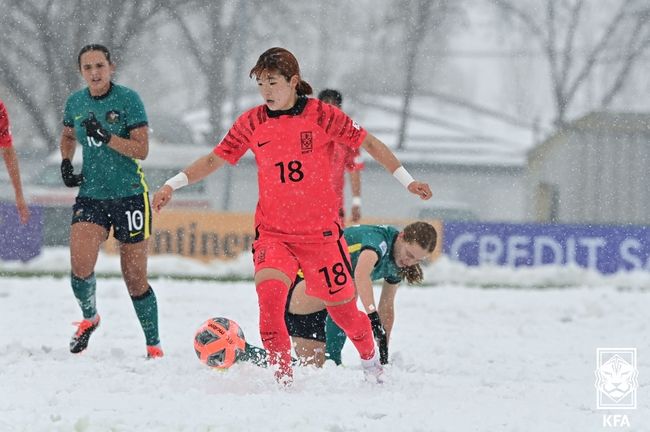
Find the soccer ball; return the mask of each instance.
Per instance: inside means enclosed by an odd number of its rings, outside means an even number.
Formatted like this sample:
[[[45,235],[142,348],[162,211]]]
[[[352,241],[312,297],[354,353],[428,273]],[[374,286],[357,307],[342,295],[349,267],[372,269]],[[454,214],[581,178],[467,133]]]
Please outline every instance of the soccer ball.
[[[220,317],[217,317],[206,320],[197,330],[194,338],[194,346],[196,354],[201,362],[211,367],[221,369],[226,369],[233,365],[237,360],[239,354],[245,352],[245,337],[243,331],[236,322],[227,318]]]

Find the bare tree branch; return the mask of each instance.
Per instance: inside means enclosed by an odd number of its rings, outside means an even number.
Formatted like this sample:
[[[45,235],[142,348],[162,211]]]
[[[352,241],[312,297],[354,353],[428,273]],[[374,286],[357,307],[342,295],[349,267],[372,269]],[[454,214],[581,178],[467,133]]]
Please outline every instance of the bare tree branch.
[[[620,70],[615,80],[609,89],[601,99],[601,107],[606,108],[623,87],[631,71],[636,59],[642,55],[650,46],[650,31],[647,31],[644,40],[641,41],[636,48],[630,48],[624,60]],[[630,39],[631,39],[627,45],[629,47],[634,47],[640,37],[644,28],[647,30],[650,26],[646,17],[641,16],[636,20],[635,27]]]
[[[555,21],[556,21],[554,4],[555,0],[547,0],[546,15],[546,21],[547,36],[545,39],[544,48],[549,61],[549,67],[551,74],[552,86],[554,90],[555,97],[562,112],[567,101],[563,97],[564,93],[564,83],[560,77],[561,73],[560,71],[561,67],[558,63],[556,52],[556,36]]]
[[[0,71],[0,80],[17,98],[31,118],[35,129],[49,149],[54,150],[57,146],[56,137],[59,131],[60,113],[66,98],[80,81],[78,70],[75,66],[75,53],[78,48],[90,42],[108,41],[115,55],[122,57],[130,42],[146,30],[146,24],[162,9],[160,0],[150,0],[139,2],[107,2],[99,0],[79,0],[72,2],[21,0],[6,0],[9,5],[6,11],[7,23],[2,29],[12,33],[0,39]],[[18,72],[26,69],[30,70],[29,75]],[[176,4],[183,4],[185,0],[178,0]],[[96,26],[99,21],[103,26]]]
[[[175,18],[176,22],[180,29],[184,38],[188,41],[187,46],[191,52],[201,71],[205,74],[209,74],[209,65],[205,62],[206,55],[205,57],[201,51],[201,45],[198,40],[195,39],[184,18],[175,7],[168,7],[169,13]]]
[[[427,0],[419,0],[406,6],[405,9],[411,11],[409,16],[405,18],[406,32],[406,43],[404,85],[404,93],[400,118],[400,124],[398,132],[397,145],[397,149],[403,149],[406,141],[406,133],[410,116],[411,104],[415,86],[415,75],[417,68],[417,61],[422,43],[430,29],[437,29],[448,18],[449,12],[449,5],[446,0],[442,0],[435,2]]]
[[[560,77],[560,81],[565,82],[568,77],[573,64],[573,56],[575,45],[575,36],[579,27],[581,11],[583,10],[584,0],[578,0],[571,9],[570,17],[567,28],[566,36],[564,42],[563,58],[562,63],[563,63]]]
[[[5,64],[0,63],[0,70],[2,73],[3,79],[16,95],[19,102],[26,108],[27,112],[31,114],[39,111],[39,106],[40,100],[33,95],[30,88],[24,86],[22,82],[14,71]],[[47,124],[43,117],[32,115],[36,129],[42,137],[52,137]]]
[[[203,22],[208,30],[207,34],[202,37],[195,35],[176,5],[170,5],[166,7],[174,19],[187,43],[186,46],[197,63],[201,74],[205,77],[207,85],[206,103],[208,107],[210,131],[208,134],[210,141],[221,135],[221,123],[222,107],[226,94],[224,82],[226,59],[231,54],[232,43],[235,38],[233,30],[234,22],[222,23],[221,16],[227,3],[223,1],[208,1],[204,3],[199,2],[200,6],[204,8],[202,16]]]
[[[598,33],[596,42],[588,51],[584,59],[580,59],[575,49],[585,9],[585,0],[548,0],[546,14],[539,22],[535,21],[534,15],[530,14],[510,0],[495,0],[494,2],[500,10],[511,16],[524,25],[527,32],[535,36],[544,52],[549,65],[551,86],[556,109],[555,122],[558,127],[563,127],[569,107],[575,102],[578,93],[595,73],[597,66],[601,64],[605,52],[614,46],[618,39],[630,35],[625,56],[620,60],[621,64],[616,73],[609,74],[611,85],[602,97],[601,104],[608,104],[621,89],[647,46],[642,43],[637,46],[640,51],[633,48],[633,41],[638,41],[637,35],[650,23],[648,19],[639,19],[636,25],[631,26],[627,24],[629,16],[641,17],[648,8],[647,2],[631,0],[621,0],[615,10],[606,16],[610,17],[605,27]],[[558,36],[564,32],[563,38]],[[613,70],[613,65],[607,67]]]
[[[36,57],[33,54],[30,50],[26,49],[25,45],[15,40],[14,41],[10,34],[4,41],[3,52],[3,56],[7,56],[7,54],[13,52],[18,56],[24,58],[27,62],[32,64],[34,68],[46,68],[47,64]],[[6,62],[6,59],[0,59],[0,63]]]
[[[545,32],[543,30],[536,22],[531,15],[520,9],[514,5],[511,1],[507,0],[492,0],[492,3],[498,8],[514,16],[524,23],[528,30],[530,32],[540,40],[546,40]]]

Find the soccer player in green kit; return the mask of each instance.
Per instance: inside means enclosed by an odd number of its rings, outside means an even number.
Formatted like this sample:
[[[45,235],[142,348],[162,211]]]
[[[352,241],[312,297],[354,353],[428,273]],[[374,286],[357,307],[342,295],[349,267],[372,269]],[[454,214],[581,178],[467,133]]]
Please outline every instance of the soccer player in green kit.
[[[146,339],[148,358],[162,357],[158,328],[158,311],[156,297],[147,279],[147,245],[151,230],[151,214],[147,183],[139,162],[147,157],[149,149],[148,138],[148,121],[143,104],[137,93],[130,89],[113,83],[111,79],[115,69],[108,48],[95,44],[83,47],[78,56],[78,67],[88,86],[70,95],[65,107],[60,147],[62,157],[61,172],[64,183],[69,187],[80,187],[73,210],[70,238],[71,266],[71,283],[74,294],[82,310],[83,318],[70,342],[70,351],[75,354],[87,349],[90,336],[101,322],[96,306],[96,283],[94,272],[100,246],[107,239],[111,227],[119,244],[122,274]],[[77,142],[81,145],[83,160],[81,174],[74,174],[72,162]]]
[[[359,225],[348,227],[344,230],[344,236],[348,245],[357,293],[371,322],[374,335],[379,347],[381,364],[386,364],[388,360],[388,344],[394,321],[394,300],[399,283],[404,279],[409,283],[418,283],[422,281],[422,271],[419,264],[433,252],[437,243],[437,232],[433,226],[425,222],[415,222],[408,225],[401,231],[390,225]],[[322,301],[305,293],[305,282],[299,277],[291,288],[288,296],[285,319],[296,353],[302,364],[320,366],[328,358],[341,365],[341,352],[347,337],[327,314]],[[384,279],[379,304],[375,305],[372,281]]]

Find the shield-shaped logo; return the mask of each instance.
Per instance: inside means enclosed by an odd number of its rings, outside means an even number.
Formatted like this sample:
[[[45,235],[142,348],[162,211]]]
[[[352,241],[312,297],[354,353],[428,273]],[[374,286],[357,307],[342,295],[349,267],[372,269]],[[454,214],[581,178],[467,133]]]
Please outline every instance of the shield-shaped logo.
[[[120,121],[120,115],[119,111],[113,110],[106,112],[106,121],[110,124],[114,124]]]
[[[300,136],[301,138],[301,150],[303,154],[307,153],[311,153],[313,149],[313,141],[312,132],[310,131],[304,131],[306,132],[301,132]]]
[[[596,380],[595,386],[597,390],[597,409],[636,409],[637,405],[638,374],[636,358],[636,348],[597,348],[597,367],[595,372]]]

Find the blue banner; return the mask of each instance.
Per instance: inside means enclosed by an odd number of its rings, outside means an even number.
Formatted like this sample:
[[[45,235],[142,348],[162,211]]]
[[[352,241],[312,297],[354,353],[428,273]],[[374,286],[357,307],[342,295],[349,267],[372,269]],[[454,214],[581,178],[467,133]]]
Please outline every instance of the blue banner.
[[[0,202],[0,259],[5,260],[19,260],[26,261],[40,254],[43,242],[43,211],[42,207],[36,206],[29,206],[31,215],[27,224],[21,225],[15,203],[9,202]]]
[[[638,270],[650,270],[650,227],[644,226],[568,225],[475,223],[449,222],[444,224],[444,253],[451,258],[473,266],[486,264],[516,267],[524,266],[561,265],[573,264],[607,274],[623,271]]]

